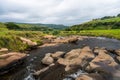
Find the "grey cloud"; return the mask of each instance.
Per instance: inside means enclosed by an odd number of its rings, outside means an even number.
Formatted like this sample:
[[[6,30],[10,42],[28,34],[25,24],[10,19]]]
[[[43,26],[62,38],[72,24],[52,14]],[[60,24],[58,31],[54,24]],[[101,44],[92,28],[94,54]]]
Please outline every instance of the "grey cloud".
[[[105,16],[112,16],[118,14],[120,11],[120,4],[119,6],[120,0],[0,0],[0,21],[6,22],[7,21],[22,22],[47,23],[63,24],[67,25],[80,24],[82,22],[84,22],[90,20],[94,18],[97,18]]]

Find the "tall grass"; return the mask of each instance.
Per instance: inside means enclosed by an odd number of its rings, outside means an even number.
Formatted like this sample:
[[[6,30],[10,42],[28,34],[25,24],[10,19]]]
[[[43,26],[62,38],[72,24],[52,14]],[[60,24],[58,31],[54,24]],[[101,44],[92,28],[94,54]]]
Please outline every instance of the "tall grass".
[[[35,31],[12,31],[8,30],[10,31],[0,31],[0,48],[4,48],[3,47],[10,49],[8,50],[17,51],[23,51],[29,47],[28,45],[23,43],[19,38],[20,37],[24,37],[36,42],[38,42],[38,44],[41,44],[42,42],[42,37],[46,34],[41,33],[43,32]]]

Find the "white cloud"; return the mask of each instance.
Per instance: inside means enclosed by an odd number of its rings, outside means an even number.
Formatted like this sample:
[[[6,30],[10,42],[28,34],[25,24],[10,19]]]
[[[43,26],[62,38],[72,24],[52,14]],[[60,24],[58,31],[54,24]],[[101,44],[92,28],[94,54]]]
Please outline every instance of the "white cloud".
[[[78,24],[82,22],[87,21],[94,18],[97,18],[105,16],[114,15],[118,14],[120,11],[120,7],[119,2],[120,4],[120,0],[0,0],[0,21],[7,21],[22,22],[26,22],[47,23],[64,24],[69,25]]]

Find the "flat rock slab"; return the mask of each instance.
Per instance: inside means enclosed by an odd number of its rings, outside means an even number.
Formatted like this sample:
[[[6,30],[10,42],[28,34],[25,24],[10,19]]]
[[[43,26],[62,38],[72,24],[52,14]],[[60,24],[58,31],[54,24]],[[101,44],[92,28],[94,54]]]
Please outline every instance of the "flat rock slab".
[[[22,53],[15,52],[11,52],[6,54],[0,55],[0,71],[5,71],[2,69],[7,69],[7,67],[11,67],[12,66],[16,63],[20,61],[18,60],[21,60],[26,57],[26,54]],[[10,65],[11,64],[13,65]]]

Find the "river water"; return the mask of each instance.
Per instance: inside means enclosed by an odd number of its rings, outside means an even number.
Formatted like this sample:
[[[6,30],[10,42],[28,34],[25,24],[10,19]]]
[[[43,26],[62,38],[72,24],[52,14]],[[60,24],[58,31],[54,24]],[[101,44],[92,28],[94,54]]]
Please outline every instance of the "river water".
[[[7,74],[3,74],[5,75],[0,76],[0,80],[35,80],[32,74],[34,72],[37,70],[38,70],[44,67],[44,65],[41,65],[41,60],[47,52],[48,53],[53,53],[57,51],[61,51],[68,52],[73,49],[80,48],[81,48],[86,45],[90,46],[91,48],[98,47],[104,47],[108,49],[120,49],[120,41],[115,39],[111,39],[102,37],[99,37],[95,38],[87,38],[83,40],[80,40],[76,43],[78,44],[62,44],[54,46],[44,47],[39,48],[30,52],[30,54],[24,64],[19,66],[16,68],[12,70]],[[79,69],[79,72],[76,74],[80,74],[82,73]],[[75,76],[74,74],[71,76]],[[69,80],[71,79],[67,79],[65,80]]]

